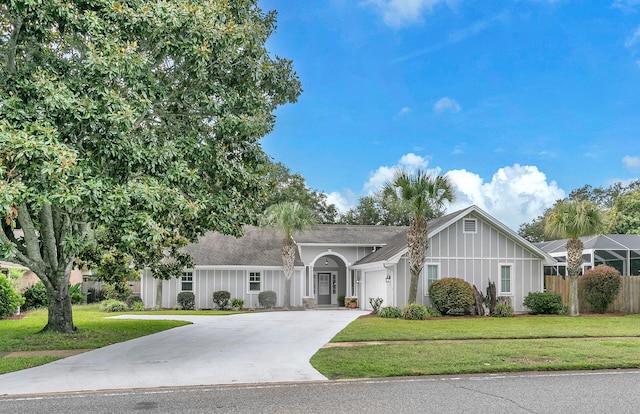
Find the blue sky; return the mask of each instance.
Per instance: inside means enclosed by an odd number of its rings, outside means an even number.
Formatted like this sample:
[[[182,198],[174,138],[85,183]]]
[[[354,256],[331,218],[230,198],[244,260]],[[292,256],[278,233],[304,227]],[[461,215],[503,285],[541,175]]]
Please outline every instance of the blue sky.
[[[261,9],[278,11],[278,28],[267,44],[272,53],[291,59],[305,89],[297,103],[278,108],[275,130],[261,141],[269,156],[304,176],[309,186],[326,193],[341,210],[356,205],[358,198],[376,190],[400,166],[410,169],[422,168],[449,175],[457,188],[457,201],[448,210],[476,204],[514,229],[539,215],[557,199],[585,184],[605,187],[616,181],[627,182],[640,177],[640,0],[577,1],[554,0],[259,0]]]

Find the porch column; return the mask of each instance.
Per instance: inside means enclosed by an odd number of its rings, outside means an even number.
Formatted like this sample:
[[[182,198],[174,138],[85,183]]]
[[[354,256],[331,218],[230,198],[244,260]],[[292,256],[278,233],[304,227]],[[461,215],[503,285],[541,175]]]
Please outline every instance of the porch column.
[[[308,296],[311,297],[315,298],[317,296],[315,296],[313,280],[313,275],[314,269],[313,265],[310,265],[309,267],[308,282],[309,288],[309,292]]]

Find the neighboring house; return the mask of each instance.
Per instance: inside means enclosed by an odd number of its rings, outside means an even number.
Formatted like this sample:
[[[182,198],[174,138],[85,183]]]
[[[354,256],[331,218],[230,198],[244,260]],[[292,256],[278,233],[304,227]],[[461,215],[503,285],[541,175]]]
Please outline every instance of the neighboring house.
[[[584,262],[582,268],[583,273],[596,266],[603,264],[616,268],[623,276],[640,275],[640,235],[632,234],[608,234],[604,235],[587,236],[580,238],[583,243],[583,258]],[[537,247],[554,257],[558,262],[554,265],[545,267],[545,275],[561,275],[566,276],[566,247],[567,239],[536,243]]]
[[[383,305],[405,306],[410,278],[407,257],[407,227],[336,225],[321,225],[294,237],[299,247],[292,283],[291,302],[293,306],[338,306],[338,296],[357,296],[361,308],[370,310],[369,298],[380,297],[384,300]],[[500,296],[509,296],[516,311],[524,311],[522,301],[528,293],[543,290],[543,267],[556,264],[553,258],[477,207],[472,206],[429,222],[429,247],[424,271],[420,280],[418,302],[428,304],[428,286],[434,280],[446,277],[460,277],[484,292],[490,280],[495,282]],[[246,226],[244,237],[238,238],[210,232],[198,241],[184,249],[194,257],[194,269],[187,269],[181,278],[163,282],[163,307],[174,307],[179,291],[192,291],[196,298],[196,308],[213,308],[212,293],[218,290],[228,290],[234,298],[243,298],[246,307],[257,307],[259,291],[276,290],[279,307],[283,296],[284,279],[280,250],[283,235],[273,231]],[[148,308],[154,305],[156,292],[155,281],[146,269],[141,276],[142,300]]]
[[[16,290],[21,291],[40,281],[36,274],[27,268],[21,265],[3,261],[0,261],[0,271],[8,276],[10,268],[22,272],[22,276],[16,280]],[[70,280],[70,284],[73,285],[77,283],[81,283],[83,280],[83,273],[80,271],[75,269],[71,271]]]

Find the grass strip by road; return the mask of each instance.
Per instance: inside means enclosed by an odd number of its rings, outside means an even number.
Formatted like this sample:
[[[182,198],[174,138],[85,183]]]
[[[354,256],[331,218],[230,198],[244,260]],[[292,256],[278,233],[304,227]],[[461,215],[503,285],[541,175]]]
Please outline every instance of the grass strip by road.
[[[448,374],[485,373],[548,370],[582,370],[628,368],[640,368],[640,339],[634,338],[585,340],[579,339],[518,340],[482,341],[427,342],[406,344],[368,345],[348,347],[325,348],[318,351],[311,359],[311,363],[317,370],[330,379],[385,377]]]
[[[523,316],[511,318],[471,317],[447,318],[436,318],[423,321],[416,321],[371,317],[359,318],[334,337],[331,342],[402,341],[455,339],[453,340],[472,339],[514,339],[537,338],[579,338],[602,337],[640,337],[640,315],[612,316],[582,316],[578,317],[542,315],[540,316]]]
[[[437,318],[424,321],[412,321],[372,317],[358,318],[332,339],[332,343],[351,342],[390,341],[384,344],[323,348],[310,359],[313,366],[330,379],[473,373],[486,373],[543,370],[580,370],[630,368],[640,368],[640,315],[621,316],[589,316],[577,317],[555,316],[529,316],[510,318],[481,318],[477,317]]]

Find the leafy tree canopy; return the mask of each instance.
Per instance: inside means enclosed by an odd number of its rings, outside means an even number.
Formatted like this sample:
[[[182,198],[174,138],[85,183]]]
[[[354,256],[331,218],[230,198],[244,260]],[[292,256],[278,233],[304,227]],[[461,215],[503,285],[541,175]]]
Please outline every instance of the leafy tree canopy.
[[[138,266],[151,264],[210,229],[237,235],[243,223],[255,220],[255,206],[266,198],[261,177],[268,162],[257,140],[273,128],[275,107],[296,100],[301,90],[290,61],[269,55],[264,43],[276,27],[276,13],[264,13],[254,0],[120,0],[51,0],[43,2],[13,0],[0,2],[0,211],[3,217],[0,238],[0,256],[27,266],[41,278],[49,293],[49,329],[68,332],[74,329],[67,285],[70,271],[79,252],[96,239],[109,243],[109,247],[132,256]],[[88,237],[95,230],[100,236]]]
[[[336,206],[332,204],[328,204],[326,194],[310,188],[302,175],[298,173],[292,174],[290,170],[284,164],[279,163],[272,163],[267,170],[266,181],[270,191],[260,211],[267,210],[270,206],[286,202],[296,202],[301,206],[311,211],[315,214],[317,223],[330,224],[337,222],[338,212]]]

